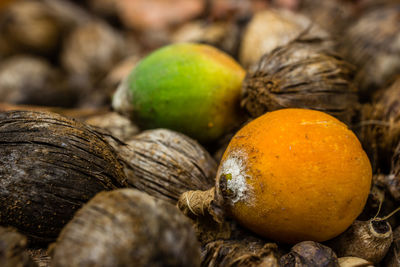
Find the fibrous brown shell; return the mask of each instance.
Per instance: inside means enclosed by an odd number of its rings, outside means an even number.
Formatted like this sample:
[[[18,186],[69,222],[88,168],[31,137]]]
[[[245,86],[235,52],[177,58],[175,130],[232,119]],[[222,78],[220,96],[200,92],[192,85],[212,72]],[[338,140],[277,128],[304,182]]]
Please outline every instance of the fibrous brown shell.
[[[396,148],[392,158],[392,165],[390,174],[384,177],[384,182],[387,190],[390,194],[397,202],[400,201],[400,142],[399,142]]]
[[[362,118],[360,124],[360,139],[371,159],[372,164],[375,170],[385,174],[389,173],[390,169],[391,160],[396,147],[400,140],[400,77],[388,88],[382,89],[376,93],[374,100],[371,105],[365,105],[362,111]]]
[[[214,22],[204,21],[196,21],[190,22],[177,29],[173,34],[171,38],[173,42],[194,42],[208,44],[213,46],[229,54],[234,57],[236,57],[239,44],[240,34],[241,30],[239,24],[234,21],[216,21]]]
[[[261,58],[256,69],[249,72],[243,83],[243,96],[241,104],[253,119],[267,112],[283,108],[308,108],[326,112],[346,123],[350,123],[357,103],[357,95],[356,88],[352,85],[353,71],[352,66],[330,50],[325,48],[323,39],[299,39],[287,45],[278,48]]]
[[[387,254],[384,259],[383,262],[384,266],[389,267],[396,267],[400,266],[400,227],[397,227],[393,232],[393,241],[388,253]]]
[[[364,259],[363,259],[356,257],[340,257],[342,258],[338,258],[339,264],[340,267],[374,267],[373,263],[370,262]]]
[[[75,211],[79,208],[99,191],[110,190],[127,185],[122,166],[115,152],[99,133],[88,126],[52,113],[22,111],[0,112],[0,204],[0,224],[14,226],[22,233],[26,234],[32,241],[48,242],[54,240],[63,226],[71,219]]]
[[[281,257],[280,262],[280,266],[301,267],[314,266],[339,267],[338,259],[334,251],[330,248],[326,246],[316,242],[312,241],[304,241],[299,243],[292,247],[289,253]]]
[[[108,131],[114,136],[122,140],[129,140],[135,135],[139,133],[139,128],[131,122],[128,118],[121,115],[115,112],[107,112],[109,113],[92,116],[85,120],[87,124],[101,128]]]
[[[180,133],[165,129],[158,129],[145,131],[126,142],[127,146],[119,146],[120,155],[124,159],[125,171],[129,185],[158,198],[168,201],[175,204],[182,193],[191,190],[205,190],[214,186],[217,164],[207,151],[196,141]]]
[[[48,254],[47,249],[41,248],[30,248],[32,249],[28,249],[28,252],[34,262],[37,263],[38,267],[50,267],[51,259],[49,255]]]
[[[61,266],[153,266],[200,266],[200,248],[190,223],[173,205],[133,189],[121,189],[108,192],[102,192],[97,195],[78,211],[74,217],[62,231],[53,249],[52,266],[56,267]]]
[[[113,66],[121,60],[127,51],[122,36],[107,24],[100,21],[91,21],[81,25],[72,31],[68,37],[64,40],[63,49],[61,53],[61,64],[72,76],[74,83],[78,86],[88,90],[93,89],[94,85],[102,79]]]
[[[374,219],[366,221],[360,221],[356,220],[346,231],[337,237],[329,241],[328,244],[336,253],[339,257],[352,256],[361,258],[376,264],[381,261],[388,251],[393,239],[393,233],[390,225],[386,220]]]
[[[221,240],[213,241],[205,245],[203,249],[202,266],[206,267],[219,266],[223,267],[244,266],[259,266],[278,267],[278,248],[276,244],[272,243],[263,242],[260,240],[253,240],[250,238],[246,238],[241,240]]]
[[[16,267],[14,266],[23,267],[35,267],[37,266],[33,260],[30,257],[28,253],[25,249],[27,245],[27,238],[19,233],[14,229],[10,227],[8,228],[0,227],[0,263],[2,267]]]
[[[67,33],[70,29],[83,22],[89,20],[89,15],[80,8],[69,1],[59,0],[48,0],[34,1],[25,0],[21,1],[15,1],[2,10],[0,18],[0,29],[1,39],[5,42],[9,49],[9,53],[21,52],[25,53],[28,52],[48,55],[52,55],[58,52],[63,34]]]
[[[400,21],[400,5],[396,4],[371,10],[364,15],[346,31],[343,42],[343,52],[346,58],[353,64],[357,66],[356,82],[358,83],[359,90],[362,101],[369,100],[374,91],[383,87],[395,75],[400,73],[400,33],[399,29]]]
[[[2,38],[6,39],[12,46],[14,50],[20,51],[21,50],[37,52],[43,54],[47,54],[52,51],[55,51],[60,42],[62,31],[62,26],[59,22],[56,15],[43,3],[40,1],[20,1],[11,5],[4,10],[1,17],[0,27],[0,31]]]
[[[270,9],[256,13],[246,27],[244,31],[239,51],[239,61],[246,69],[257,63],[263,55],[271,52],[276,48],[287,44],[294,40],[304,32],[306,31],[308,36],[311,38],[329,38],[328,34],[318,26],[314,24],[306,17],[300,14],[292,12],[288,10]]]
[[[0,65],[0,101],[9,103],[18,104],[43,105],[50,106],[64,106],[62,107],[72,106],[77,102],[78,94],[73,90],[68,88],[63,79],[61,73],[57,72],[48,62],[41,58],[32,56],[14,56],[2,61]]]
[[[336,37],[340,36],[354,17],[355,13],[355,9],[354,5],[351,1],[329,0],[320,1],[316,0],[302,0],[300,6],[300,11],[311,19],[315,23],[319,25],[333,36]]]

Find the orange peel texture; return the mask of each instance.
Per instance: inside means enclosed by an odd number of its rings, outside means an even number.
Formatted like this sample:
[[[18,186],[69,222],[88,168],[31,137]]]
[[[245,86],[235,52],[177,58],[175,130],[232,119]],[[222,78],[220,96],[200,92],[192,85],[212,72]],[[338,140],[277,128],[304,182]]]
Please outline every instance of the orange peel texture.
[[[230,214],[241,224],[259,235],[279,242],[294,243],[306,240],[323,241],[333,238],[346,230],[361,212],[366,202],[371,187],[372,172],[369,160],[355,134],[344,124],[326,113],[304,109],[283,109],[265,114],[246,125],[234,136],[224,154],[218,170],[217,178],[227,178],[226,197]]]

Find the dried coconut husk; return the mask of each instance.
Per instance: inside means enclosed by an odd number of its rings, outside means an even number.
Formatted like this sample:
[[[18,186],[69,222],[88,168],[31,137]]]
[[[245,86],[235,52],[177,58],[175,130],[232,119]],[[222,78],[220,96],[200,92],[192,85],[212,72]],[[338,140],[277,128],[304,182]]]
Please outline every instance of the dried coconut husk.
[[[292,247],[290,252],[280,258],[280,266],[301,267],[316,266],[337,267],[339,266],[338,259],[334,251],[330,248],[326,246],[316,242],[312,241],[304,241],[299,243]]]
[[[386,267],[396,267],[400,266],[400,227],[397,227],[393,232],[393,241],[388,253],[387,254],[382,262]]]
[[[62,37],[73,27],[89,18],[87,14],[78,7],[68,1],[56,0],[31,1],[27,0],[25,1],[16,1],[3,10],[0,17],[0,33],[3,40],[5,40],[14,52],[32,52],[47,55],[51,55],[58,52]]]
[[[359,88],[360,99],[363,101],[368,101],[376,90],[381,88],[396,75],[400,73],[400,35],[399,26],[400,4],[396,5],[391,5],[371,10],[365,14],[356,22],[352,26],[348,28],[342,41],[343,47],[342,49],[346,59],[357,66],[357,74],[355,78]]]
[[[52,253],[52,266],[171,266],[200,266],[200,247],[197,241],[191,223],[173,205],[133,189],[122,189],[109,192],[102,192],[98,194],[78,211],[74,217],[66,226],[61,233],[55,245],[51,249]]]
[[[127,185],[122,166],[116,153],[99,132],[88,126],[52,113],[22,111],[0,112],[0,204],[0,224],[14,226],[22,233],[27,235],[33,243],[54,241],[62,227],[70,220],[75,212],[79,208],[99,191],[110,190]]]
[[[69,36],[64,40],[63,47],[61,54],[61,64],[71,75],[75,85],[80,88],[86,89],[86,92],[83,92],[83,96],[92,94],[91,90],[98,82],[102,80],[109,70],[125,56],[128,51],[121,34],[102,21],[92,21],[81,25],[73,30]]]
[[[210,242],[205,245],[203,249],[202,264],[203,267],[207,267],[218,266],[222,267],[245,266],[258,266],[277,267],[279,266],[278,262],[279,254],[277,245],[273,243],[268,243],[264,241],[250,238],[245,238],[241,240],[219,240]]]
[[[342,267],[374,267],[373,263],[370,262],[366,260],[356,257],[340,257],[342,258],[338,258],[339,266]]]
[[[10,227],[6,228],[4,227],[0,227],[0,263],[2,267],[16,267],[14,266],[23,267],[35,267],[37,266],[25,250],[27,243],[27,238],[24,236],[18,233],[15,229]]]
[[[314,0],[303,0],[300,5],[300,9],[299,11],[308,17],[314,22],[319,25],[333,36],[339,37],[355,16],[356,10],[354,5],[351,1],[341,0],[326,0],[322,1]]]
[[[400,201],[400,142],[399,142],[394,152],[392,159],[392,164],[391,173],[383,178],[386,186],[386,188],[392,197],[398,202]]]
[[[23,104],[68,107],[75,105],[78,99],[78,93],[69,87],[61,73],[53,68],[46,60],[37,57],[20,55],[8,58],[0,63],[0,101],[15,104]]]
[[[31,257],[33,261],[37,264],[38,267],[50,267],[51,259],[47,252],[47,250],[42,248],[35,248],[31,249],[28,249],[27,251]]]
[[[171,36],[171,41],[175,43],[182,42],[192,42],[208,44],[213,46],[231,55],[231,56],[236,57],[238,50],[240,38],[241,29],[239,23],[233,20],[219,21],[211,22],[203,20],[198,20],[187,23],[178,28]]]
[[[20,51],[23,50],[36,52],[42,54],[47,54],[55,51],[61,39],[62,30],[62,26],[59,22],[55,14],[43,3],[39,1],[17,1],[2,12],[0,22],[0,31],[2,38],[7,40],[12,45],[14,50]]]
[[[249,23],[244,31],[239,51],[239,61],[246,69],[257,63],[263,55],[271,52],[276,48],[287,44],[294,40],[305,31],[307,30],[307,36],[311,38],[329,38],[328,34],[318,26],[314,24],[306,17],[300,14],[292,12],[288,10],[270,9],[256,13]]]
[[[90,10],[103,17],[108,18],[114,18],[118,16],[118,0],[88,0],[86,1],[85,1],[88,6]]]
[[[151,195],[169,202],[175,204],[182,193],[191,190],[206,190],[212,187],[215,183],[215,179],[217,164],[207,151],[196,141],[180,133],[165,129],[146,130],[145,131],[127,140],[125,144],[116,142],[110,138],[110,143],[118,150],[119,154],[123,161],[128,184],[133,187]]]
[[[115,112],[109,112],[109,113],[92,116],[85,120],[86,123],[93,126],[101,128],[108,131],[114,136],[121,140],[128,140],[132,138],[139,133],[139,128],[131,122],[128,118],[121,115]]]
[[[351,65],[329,49],[324,46],[325,40],[319,39],[306,39],[302,38],[278,48],[261,58],[256,69],[249,72],[243,82],[242,91],[242,105],[253,119],[267,112],[284,108],[307,108],[326,112],[336,117],[343,122],[350,124],[357,105],[357,92],[352,82],[354,70]]]
[[[346,231],[337,237],[327,242],[327,245],[331,247],[336,253],[340,257],[350,256],[362,258],[375,264],[379,263],[384,257],[388,251],[393,240],[393,233],[390,224],[385,220],[374,218],[367,221],[360,221],[356,220]]]
[[[381,90],[377,92],[371,105],[364,105],[361,114],[361,120],[359,124],[360,129],[359,132],[360,139],[370,158],[374,169],[382,173],[389,173],[391,164],[392,157],[395,151],[396,147],[400,140],[400,77],[398,77],[390,87]]]
[[[89,93],[81,102],[81,107],[91,107],[110,106],[112,99],[114,93],[119,84],[123,81],[124,78],[128,76],[130,72],[134,69],[142,57],[137,54],[135,54],[126,58],[125,58],[119,62],[108,72],[106,76],[99,81],[96,86],[96,90]]]
[[[16,105],[5,103],[0,103],[0,112],[9,111],[20,111],[25,110],[23,111],[46,112],[51,112],[56,113],[65,117],[75,119],[82,122],[91,117],[109,113],[109,108],[95,109],[68,108],[54,107],[45,106],[25,105]]]
[[[356,218],[359,220],[367,220],[373,217],[378,213],[387,211],[386,205],[390,200],[386,197],[386,193],[384,185],[382,182],[384,178],[380,175],[373,175],[371,189],[369,193],[367,201],[361,214]],[[391,206],[389,210],[394,210]]]
[[[96,18],[89,13],[79,5],[76,4],[68,0],[39,0],[42,2],[55,14],[57,18],[62,24],[66,28],[67,32],[77,26],[87,23]],[[79,3],[82,1],[76,1]]]

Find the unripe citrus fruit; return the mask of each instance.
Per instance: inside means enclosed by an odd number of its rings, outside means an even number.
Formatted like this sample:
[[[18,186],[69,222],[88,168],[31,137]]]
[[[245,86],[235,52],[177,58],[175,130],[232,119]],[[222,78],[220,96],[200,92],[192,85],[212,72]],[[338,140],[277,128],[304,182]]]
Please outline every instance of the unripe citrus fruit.
[[[357,138],[347,126],[328,114],[317,111],[302,109],[284,109],[264,114],[243,127],[233,138],[224,154],[218,170],[217,179],[226,179],[226,187],[223,193],[228,205],[228,210],[239,223],[258,234],[271,239],[287,243],[294,243],[306,240],[323,241],[333,238],[346,230],[361,212],[366,202],[371,184],[372,172],[369,160]]]
[[[114,95],[113,106],[118,111],[129,111],[131,118],[142,128],[167,128],[182,132],[204,143],[213,141],[228,131],[240,121],[239,102],[241,86],[245,73],[244,69],[233,59],[222,51],[207,45],[187,43],[180,43],[167,46],[157,50],[141,61]]]

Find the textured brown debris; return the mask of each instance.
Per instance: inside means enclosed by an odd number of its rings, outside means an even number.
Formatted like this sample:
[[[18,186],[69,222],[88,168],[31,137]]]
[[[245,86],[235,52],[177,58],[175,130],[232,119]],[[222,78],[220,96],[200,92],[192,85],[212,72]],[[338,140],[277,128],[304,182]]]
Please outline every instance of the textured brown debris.
[[[278,267],[278,248],[276,244],[263,241],[259,239],[253,239],[249,237],[239,240],[219,240],[211,242],[205,245],[203,249],[202,267],[209,267],[216,266],[225,267],[242,266],[265,267]]]
[[[386,220],[374,219],[366,221],[360,221],[356,220],[346,231],[337,237],[329,241],[328,244],[336,253],[339,257],[352,256],[361,258],[374,263],[375,264],[379,263],[384,257],[388,251],[393,239],[393,233],[390,225]]]
[[[299,243],[292,247],[289,253],[281,257],[280,262],[280,266],[297,267],[318,266],[335,267],[339,266],[337,257],[334,251],[330,248],[326,246],[316,242],[312,241],[304,241]]]
[[[259,12],[256,12],[245,28],[241,39],[239,55],[239,62],[246,68],[253,69],[254,65],[257,64],[263,55],[270,53],[276,48],[287,44],[299,37],[304,31],[307,31],[307,35],[311,38],[327,38],[330,36],[317,25],[313,24],[308,18],[300,14],[292,12],[288,10],[280,9],[270,9]]]
[[[400,72],[400,42],[398,41],[400,37],[399,25],[400,9],[400,4],[372,9],[364,15],[347,29],[342,42],[343,46],[343,52],[347,60],[357,66],[357,74],[355,78],[358,84],[360,96],[362,101],[367,101],[376,90],[383,87],[396,75]]]
[[[10,227],[9,228],[1,227],[0,225],[0,263],[2,267],[35,267],[37,266],[34,261],[30,258],[29,254],[25,250],[27,245],[27,241],[26,237],[20,234],[14,229]]]
[[[70,220],[75,212],[79,208],[99,191],[110,190],[127,185],[123,169],[116,153],[96,130],[84,124],[50,113],[23,111],[0,112],[0,202],[5,204],[0,207],[0,224],[14,226],[22,233],[26,234],[31,241],[48,242],[54,240],[63,226]]]
[[[175,204],[182,193],[191,190],[206,190],[214,185],[217,164],[207,151],[196,141],[180,133],[165,129],[158,129],[145,131],[133,137],[124,144],[114,143],[115,146],[124,162],[125,171],[129,185],[156,197],[170,202]]]
[[[53,257],[52,266],[150,266],[200,266],[200,247],[196,239],[195,234],[190,223],[173,205],[133,189],[121,189],[108,192],[102,192],[97,195],[81,209],[62,231],[55,246],[51,248]]]
[[[326,112],[349,124],[354,114],[354,110],[357,105],[357,92],[352,82],[354,70],[352,66],[333,52],[325,45],[326,40],[318,39],[300,39],[278,48],[261,58],[256,69],[249,72],[243,83],[243,96],[241,104],[253,119],[269,111],[285,108],[307,108]]]
[[[69,107],[74,106],[78,99],[78,92],[68,87],[64,77],[61,72],[56,69],[48,62],[44,59],[39,57],[18,55],[3,60],[0,65],[0,101],[15,104],[25,104],[50,106]]]
[[[374,169],[381,173],[388,174],[390,171],[392,158],[400,139],[400,78],[399,76],[390,87],[382,89],[375,94],[375,97],[371,105],[364,105],[362,112],[362,117],[359,123],[360,139],[364,147],[369,155]]]

